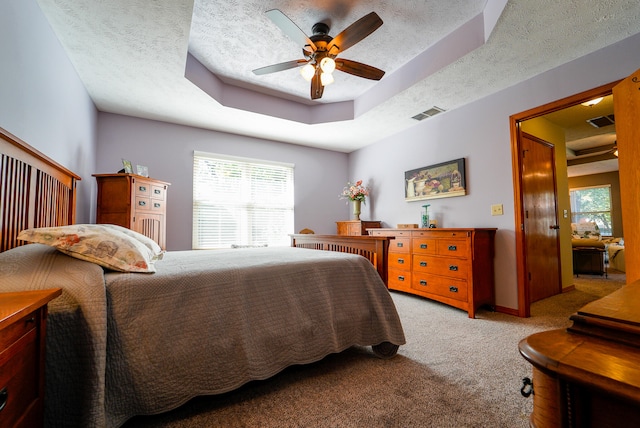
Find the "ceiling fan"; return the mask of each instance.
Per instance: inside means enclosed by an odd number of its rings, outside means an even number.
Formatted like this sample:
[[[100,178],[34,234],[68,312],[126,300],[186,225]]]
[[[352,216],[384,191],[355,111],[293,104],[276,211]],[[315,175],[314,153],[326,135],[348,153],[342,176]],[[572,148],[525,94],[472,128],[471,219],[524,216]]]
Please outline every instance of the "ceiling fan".
[[[380,80],[386,72],[377,68],[355,61],[335,57],[350,47],[359,42],[380,27],[383,23],[380,17],[373,11],[353,23],[335,37],[328,36],[329,26],[321,22],[316,24],[312,27],[313,35],[309,37],[289,18],[277,8],[266,12],[267,16],[291,39],[301,45],[304,58],[271,65],[253,70],[254,75],[263,75],[302,66],[301,73],[306,80],[311,81],[311,99],[318,99],[322,97],[325,86],[333,82],[332,71],[336,69],[349,74],[373,80]]]

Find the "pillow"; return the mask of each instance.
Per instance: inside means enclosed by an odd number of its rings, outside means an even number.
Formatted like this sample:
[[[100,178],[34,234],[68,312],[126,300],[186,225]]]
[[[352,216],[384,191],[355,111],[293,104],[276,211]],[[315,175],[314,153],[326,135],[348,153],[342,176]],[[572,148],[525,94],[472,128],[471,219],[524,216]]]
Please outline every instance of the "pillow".
[[[601,236],[600,231],[598,225],[594,222],[587,222],[583,223],[571,223],[572,233],[572,239],[590,239],[601,240]]]
[[[28,229],[21,231],[17,238],[24,241],[49,245],[72,257],[91,262],[112,270],[123,272],[141,272],[146,273],[155,272],[153,252],[139,241],[126,234],[112,228],[104,227],[104,225],[80,224],[66,226]]]
[[[163,257],[165,251],[161,249],[157,242],[150,238],[140,233],[124,227],[118,225],[108,224],[101,224],[101,226],[116,230],[125,234],[137,240],[151,250],[154,255],[154,260],[161,260]]]

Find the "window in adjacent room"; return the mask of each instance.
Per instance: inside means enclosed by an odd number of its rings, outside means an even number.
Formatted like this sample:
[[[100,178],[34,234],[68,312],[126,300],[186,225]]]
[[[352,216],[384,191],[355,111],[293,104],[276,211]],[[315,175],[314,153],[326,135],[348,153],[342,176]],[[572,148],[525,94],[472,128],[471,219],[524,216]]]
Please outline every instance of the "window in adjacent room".
[[[598,225],[600,232],[603,236],[612,236],[611,193],[610,185],[602,185],[600,186],[586,187],[570,189],[571,220],[573,223],[590,222],[594,222]]]
[[[289,164],[213,154],[195,151],[194,155],[193,190],[193,249],[228,248],[235,245],[263,246],[285,246],[290,244],[289,234],[294,233],[294,166]]]

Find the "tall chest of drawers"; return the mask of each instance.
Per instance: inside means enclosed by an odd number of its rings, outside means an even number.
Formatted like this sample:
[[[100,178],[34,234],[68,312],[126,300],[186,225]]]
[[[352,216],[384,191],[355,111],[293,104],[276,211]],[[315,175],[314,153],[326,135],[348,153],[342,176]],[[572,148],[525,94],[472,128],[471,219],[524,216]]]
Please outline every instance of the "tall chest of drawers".
[[[167,191],[170,183],[133,174],[93,174],[96,178],[98,187],[96,222],[100,223],[120,225],[140,233],[156,241],[162,249],[166,249],[166,213]]]
[[[494,306],[494,270],[493,266],[495,229],[464,228],[446,229],[369,229],[369,235],[394,237],[389,242],[388,267],[388,288],[417,295],[441,302],[466,311],[470,318],[474,318],[478,308],[483,305]]]

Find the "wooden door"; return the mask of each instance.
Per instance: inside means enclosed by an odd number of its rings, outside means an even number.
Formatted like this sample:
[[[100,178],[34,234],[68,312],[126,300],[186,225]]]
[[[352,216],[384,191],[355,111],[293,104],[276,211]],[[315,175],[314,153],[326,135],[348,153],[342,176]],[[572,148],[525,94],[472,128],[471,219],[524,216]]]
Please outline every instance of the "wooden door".
[[[626,280],[627,284],[640,279],[640,250],[640,196],[640,170],[637,165],[640,155],[640,69],[613,88],[614,108],[616,124],[620,187],[623,225],[624,229],[626,269]]]
[[[554,146],[529,134],[521,133],[521,154],[522,188],[524,219],[524,234],[526,253],[526,277],[528,282],[529,296],[529,304],[560,293],[561,289],[559,232],[557,210]]]

